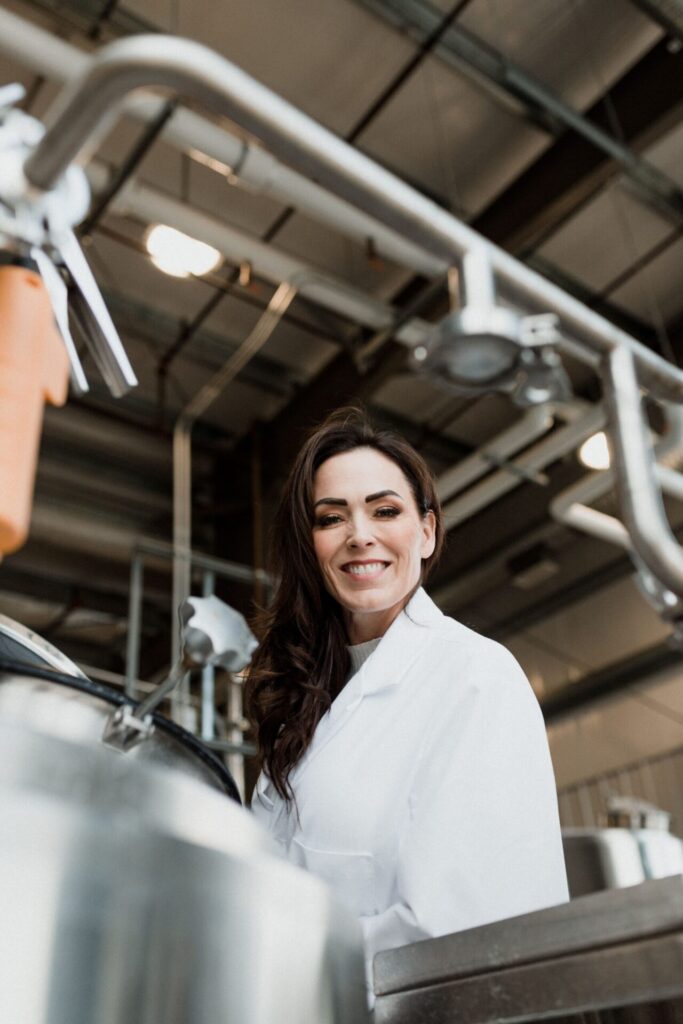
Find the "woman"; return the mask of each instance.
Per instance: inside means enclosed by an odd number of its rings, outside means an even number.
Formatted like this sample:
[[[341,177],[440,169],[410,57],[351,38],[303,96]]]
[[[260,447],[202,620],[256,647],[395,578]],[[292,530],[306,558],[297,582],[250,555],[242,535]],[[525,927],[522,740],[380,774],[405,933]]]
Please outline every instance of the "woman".
[[[567,892],[553,776],[541,714],[529,684],[513,657],[502,647],[442,614],[421,587],[443,547],[443,524],[433,480],[423,459],[399,436],[374,430],[359,410],[341,410],[326,421],[303,446],[286,486],[274,527],[275,570],[280,581],[250,673],[247,692],[248,711],[256,729],[263,768],[251,803],[255,814],[266,825],[288,859],[325,879],[361,920],[369,970],[375,952],[565,902]]]

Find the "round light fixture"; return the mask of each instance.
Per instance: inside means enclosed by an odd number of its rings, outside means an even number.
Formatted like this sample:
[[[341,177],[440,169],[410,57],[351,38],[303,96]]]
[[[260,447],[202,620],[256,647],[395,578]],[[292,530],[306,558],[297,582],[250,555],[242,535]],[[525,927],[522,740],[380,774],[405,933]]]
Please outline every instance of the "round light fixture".
[[[155,266],[163,272],[176,277],[201,276],[215,269],[221,261],[221,253],[213,247],[178,230],[166,225],[159,224],[150,228],[146,235],[145,242],[147,250]]]
[[[610,466],[610,454],[606,434],[601,431],[591,436],[585,440],[579,449],[578,454],[579,459],[587,468],[597,470],[607,470]]]

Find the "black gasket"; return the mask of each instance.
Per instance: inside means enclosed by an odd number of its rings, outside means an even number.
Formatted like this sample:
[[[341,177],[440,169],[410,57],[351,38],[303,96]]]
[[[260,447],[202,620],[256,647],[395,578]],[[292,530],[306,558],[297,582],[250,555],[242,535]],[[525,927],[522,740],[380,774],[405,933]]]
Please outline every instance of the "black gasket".
[[[103,684],[86,678],[63,674],[44,667],[0,657],[0,672],[12,673],[41,679],[71,688],[103,700],[115,706],[128,705],[134,707],[137,703],[134,699]],[[155,726],[178,741],[182,745],[191,751],[219,780],[222,788],[228,797],[241,804],[240,795],[232,776],[221,760],[190,732],[158,712],[152,712],[152,718]]]

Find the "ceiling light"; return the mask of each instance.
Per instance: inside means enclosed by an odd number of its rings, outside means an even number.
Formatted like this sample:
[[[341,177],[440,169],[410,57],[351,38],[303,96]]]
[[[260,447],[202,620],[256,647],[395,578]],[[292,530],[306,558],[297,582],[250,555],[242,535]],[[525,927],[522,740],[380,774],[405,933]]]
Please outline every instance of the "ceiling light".
[[[175,277],[201,276],[215,269],[221,261],[221,253],[213,247],[167,225],[156,225],[147,232],[145,240],[146,247],[155,265],[164,272]]]
[[[610,454],[606,434],[602,431],[593,435],[584,441],[578,452],[578,456],[581,462],[588,468],[596,470],[607,470],[610,466]]]

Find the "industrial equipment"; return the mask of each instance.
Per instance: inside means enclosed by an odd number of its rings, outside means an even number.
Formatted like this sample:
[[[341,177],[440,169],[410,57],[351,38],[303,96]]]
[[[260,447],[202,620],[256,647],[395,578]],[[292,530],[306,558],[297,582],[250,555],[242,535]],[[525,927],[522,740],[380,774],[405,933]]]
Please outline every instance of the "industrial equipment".
[[[221,761],[189,733],[154,710],[142,714],[143,733],[137,742],[117,749],[101,741],[114,707],[137,711],[133,699],[87,679],[46,642],[5,619],[0,625],[0,809],[4,837],[0,849],[0,903],[3,908],[0,961],[3,1020],[38,1024],[78,1024],[100,1020],[112,1024],[158,1024],[159,1020],[198,1024],[223,1022],[358,1024],[366,1015],[365,981],[360,928],[354,917],[336,905],[323,883],[282,861],[274,844],[240,804],[237,789]],[[215,655],[217,631],[189,615],[189,649]]]
[[[677,876],[623,889],[589,895],[560,906],[378,954],[375,960],[376,1024],[441,1024],[452,1021],[485,1024],[515,1024],[554,1019],[566,1024],[661,1024],[680,1020],[683,1009],[683,877]]]

